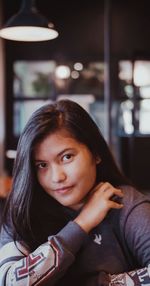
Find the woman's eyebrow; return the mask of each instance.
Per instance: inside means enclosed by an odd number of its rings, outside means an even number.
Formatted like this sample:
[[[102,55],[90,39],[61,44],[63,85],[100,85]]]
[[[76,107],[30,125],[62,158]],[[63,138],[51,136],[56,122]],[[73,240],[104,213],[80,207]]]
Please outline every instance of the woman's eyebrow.
[[[69,147],[71,148],[66,148],[61,151],[57,154],[56,153],[56,157],[58,157],[62,156],[65,152],[69,151],[73,151],[76,149]],[[44,162],[47,161],[39,158],[35,159],[37,158],[35,158],[32,160],[37,163],[38,162]]]
[[[66,148],[62,150],[62,151],[57,154],[57,156],[60,156],[64,154],[65,152],[70,151],[74,151],[76,149],[69,147],[71,148]]]
[[[33,159],[34,162],[45,162],[45,160],[39,159]]]

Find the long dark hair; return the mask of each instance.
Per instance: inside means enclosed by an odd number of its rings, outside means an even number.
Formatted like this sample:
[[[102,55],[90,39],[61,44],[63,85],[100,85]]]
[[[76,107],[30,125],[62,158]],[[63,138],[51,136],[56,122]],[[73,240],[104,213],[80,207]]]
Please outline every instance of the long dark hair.
[[[68,217],[62,206],[43,191],[37,180],[32,158],[33,154],[33,150],[36,144],[44,139],[48,135],[63,128],[69,131],[72,137],[73,137],[78,141],[86,145],[94,156],[99,156],[101,159],[101,164],[97,164],[97,182],[103,181],[107,181],[116,186],[122,185],[128,183],[125,177],[121,173],[117,166],[109,149],[98,127],[89,115],[81,106],[74,102],[69,100],[61,100],[43,106],[35,112],[33,114],[26,125],[19,140],[17,150],[17,154],[14,165],[13,176],[13,182],[12,189],[5,208],[5,223],[9,213],[14,232],[14,239],[17,239],[17,236],[29,245],[32,249],[46,240],[48,235],[54,234],[65,225],[69,218]]]

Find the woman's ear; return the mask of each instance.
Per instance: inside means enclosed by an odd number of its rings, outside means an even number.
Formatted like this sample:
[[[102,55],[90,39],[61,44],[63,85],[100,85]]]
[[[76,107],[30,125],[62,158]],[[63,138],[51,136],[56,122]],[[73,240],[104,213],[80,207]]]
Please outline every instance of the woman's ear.
[[[99,164],[102,160],[101,159],[97,154],[96,159],[96,164]]]

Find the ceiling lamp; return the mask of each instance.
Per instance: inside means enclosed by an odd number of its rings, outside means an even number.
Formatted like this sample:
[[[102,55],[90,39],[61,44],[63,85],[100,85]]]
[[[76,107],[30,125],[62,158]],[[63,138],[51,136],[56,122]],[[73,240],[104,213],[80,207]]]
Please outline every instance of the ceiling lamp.
[[[16,41],[33,42],[44,41],[53,39],[57,37],[58,36],[58,32],[54,29],[54,25],[47,20],[43,15],[39,14],[39,13],[36,8],[34,2],[34,0],[23,0],[22,3],[21,7],[18,13],[11,17],[8,21],[0,31],[0,36],[3,38]]]

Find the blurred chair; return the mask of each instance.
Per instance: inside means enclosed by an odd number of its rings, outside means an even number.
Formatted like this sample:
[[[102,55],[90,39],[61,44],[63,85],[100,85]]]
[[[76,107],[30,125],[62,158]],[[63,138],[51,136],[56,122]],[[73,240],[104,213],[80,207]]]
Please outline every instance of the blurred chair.
[[[8,176],[2,176],[4,177],[0,177],[0,225],[1,223],[1,219],[3,210],[5,203],[7,197],[10,192],[12,182],[12,178]]]
[[[3,176],[1,177],[0,178],[0,199],[5,199],[8,195],[10,191],[12,182],[12,178],[8,176]]]

